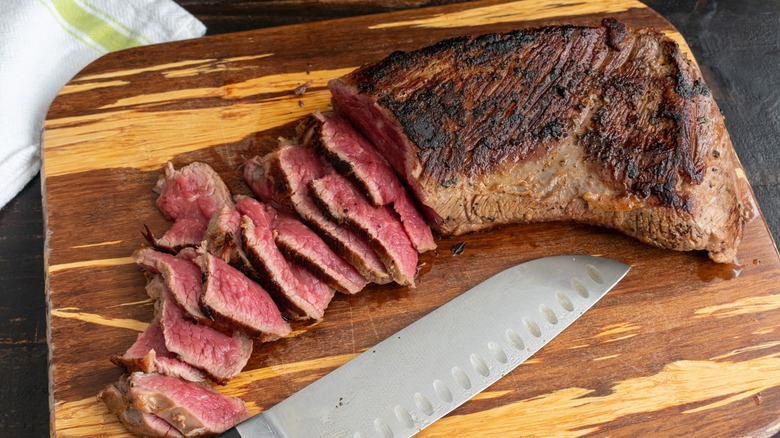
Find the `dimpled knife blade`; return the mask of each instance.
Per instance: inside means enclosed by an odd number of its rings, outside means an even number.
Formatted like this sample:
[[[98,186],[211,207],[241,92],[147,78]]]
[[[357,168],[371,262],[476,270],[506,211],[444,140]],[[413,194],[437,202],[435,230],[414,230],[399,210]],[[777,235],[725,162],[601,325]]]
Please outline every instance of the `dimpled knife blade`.
[[[409,437],[431,424],[491,385],[530,357],[571,324],[602,297],[628,273],[630,266],[607,258],[583,255],[566,255],[541,258],[520,264],[493,276],[368,350],[270,409],[247,420],[224,434],[224,438],[295,437]]]

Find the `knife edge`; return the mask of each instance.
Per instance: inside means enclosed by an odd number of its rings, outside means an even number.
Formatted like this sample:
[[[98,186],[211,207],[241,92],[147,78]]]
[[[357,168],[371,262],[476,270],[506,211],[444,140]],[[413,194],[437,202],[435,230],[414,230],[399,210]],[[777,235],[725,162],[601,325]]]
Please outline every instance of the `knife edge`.
[[[243,438],[334,436],[368,437],[377,435],[382,438],[412,436],[497,381],[535,353],[577,319],[623,278],[630,269],[628,265],[602,257],[579,255],[566,255],[541,258],[517,265],[491,277],[366,351],[268,410],[238,425],[236,430]]]

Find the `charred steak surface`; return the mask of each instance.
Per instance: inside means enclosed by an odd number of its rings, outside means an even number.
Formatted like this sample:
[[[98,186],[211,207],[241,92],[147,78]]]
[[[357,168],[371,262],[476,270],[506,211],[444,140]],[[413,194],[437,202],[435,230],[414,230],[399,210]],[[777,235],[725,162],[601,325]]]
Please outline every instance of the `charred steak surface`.
[[[613,228],[651,244],[677,250],[707,250],[714,261],[732,262],[745,224],[754,214],[744,175],[737,175],[735,154],[720,113],[696,66],[686,59],[675,42],[651,29],[626,29],[619,21],[606,19],[600,27],[556,26],[448,40],[413,52],[395,52],[382,61],[361,68],[329,83],[335,110],[353,122],[374,143],[423,204],[427,216],[441,235],[455,235],[508,223],[571,220]]]

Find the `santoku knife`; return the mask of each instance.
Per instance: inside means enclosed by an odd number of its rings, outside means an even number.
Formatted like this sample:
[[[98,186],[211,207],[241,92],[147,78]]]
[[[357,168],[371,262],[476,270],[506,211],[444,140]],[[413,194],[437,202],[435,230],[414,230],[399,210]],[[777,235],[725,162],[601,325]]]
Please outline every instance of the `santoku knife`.
[[[271,408],[241,423],[221,436],[225,438],[338,437],[407,437],[413,435],[465,402],[501,378],[531,356],[567,327],[609,291],[631,269],[628,265],[602,257],[575,255],[540,258],[512,267],[488,279],[395,334]]]

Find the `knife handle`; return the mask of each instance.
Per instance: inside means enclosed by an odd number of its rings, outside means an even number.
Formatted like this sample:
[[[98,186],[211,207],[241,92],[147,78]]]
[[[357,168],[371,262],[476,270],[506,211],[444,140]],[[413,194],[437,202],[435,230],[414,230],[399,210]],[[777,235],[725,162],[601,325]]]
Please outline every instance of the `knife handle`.
[[[219,435],[217,438],[279,438],[279,435],[276,434],[266,420],[262,412],[244,421],[243,422]]]
[[[219,435],[217,438],[242,438],[242,436],[239,431],[235,428],[232,428],[227,431]]]

